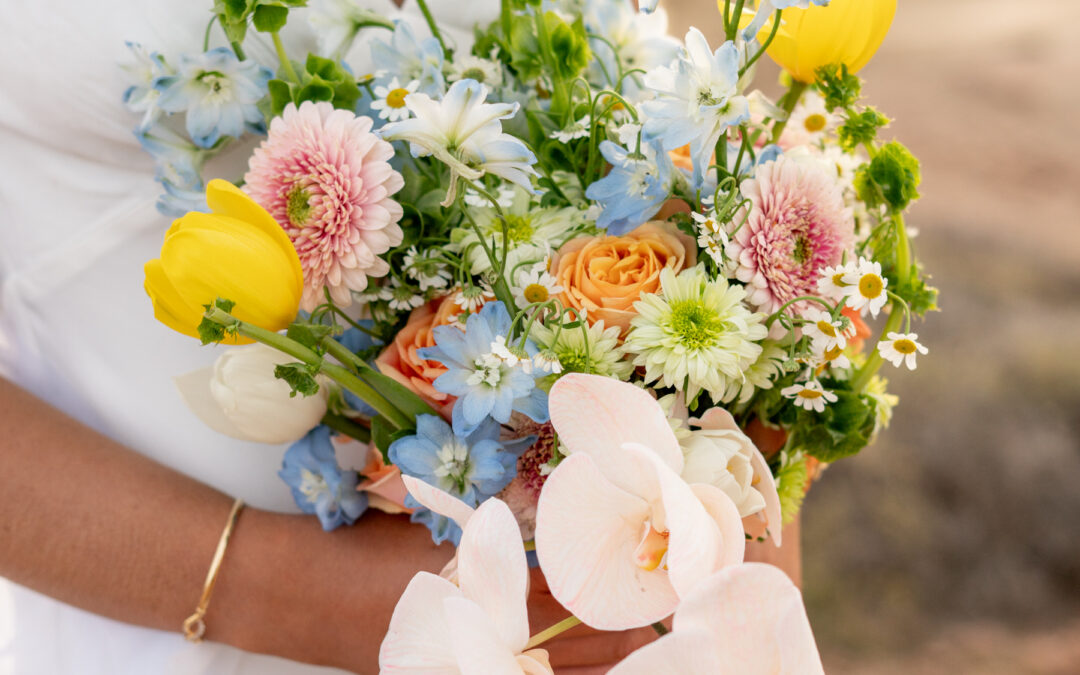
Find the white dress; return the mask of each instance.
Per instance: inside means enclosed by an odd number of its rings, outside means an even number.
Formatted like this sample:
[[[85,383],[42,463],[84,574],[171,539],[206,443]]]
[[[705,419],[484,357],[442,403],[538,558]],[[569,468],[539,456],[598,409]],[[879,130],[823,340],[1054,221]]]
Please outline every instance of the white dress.
[[[0,374],[88,425],[155,460],[266,510],[295,511],[289,491],[276,475],[284,449],[233,440],[210,431],[184,407],[171,378],[209,364],[218,353],[157,323],[143,288],[143,263],[157,255],[169,221],[154,209],[160,186],[153,181],[153,165],[131,134],[138,117],[123,108],[119,99],[126,85],[117,64],[129,59],[125,39],[169,55],[200,50],[212,0],[0,0],[0,218]],[[244,652],[218,644],[189,645],[179,634],[136,627],[93,615],[0,579],[0,675],[257,675],[302,675],[339,672]],[[460,44],[467,40],[472,23],[480,17],[476,1],[432,0],[433,11],[465,30],[452,31]],[[367,0],[363,4],[407,19],[421,36],[428,33],[415,8],[398,15],[389,0]],[[312,42],[299,12],[286,27],[287,43]],[[275,67],[271,49],[255,44],[248,47],[249,56]],[[483,3],[485,17],[497,3]],[[78,439],[71,439],[71,452],[79,452]],[[363,60],[355,49],[349,59]]]

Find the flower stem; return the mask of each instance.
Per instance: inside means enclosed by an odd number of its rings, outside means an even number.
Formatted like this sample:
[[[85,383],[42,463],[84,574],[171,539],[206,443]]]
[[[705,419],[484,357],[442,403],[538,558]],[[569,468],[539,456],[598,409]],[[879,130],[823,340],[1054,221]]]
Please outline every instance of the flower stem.
[[[663,623],[658,621],[650,625],[659,636],[663,636],[669,633],[670,631]]]
[[[240,320],[229,313],[216,307],[211,307],[204,315],[206,319],[235,330],[239,334],[283,352],[310,366],[317,368],[320,373],[325,375],[353,393],[374,409],[398,429],[412,429],[415,422],[384,399],[375,389],[344,367],[329,363],[313,351],[302,344],[285,336]]]
[[[278,32],[272,32],[271,36],[277,56],[279,60],[282,69],[287,77],[299,86],[300,80],[287,54],[282,41]]]
[[[531,649],[580,624],[581,620],[572,615],[535,635],[530,638],[524,649],[526,650]]]
[[[797,104],[803,93],[807,88],[809,84],[793,79],[791,86],[780,103],[780,106],[789,116]],[[777,143],[787,124],[787,119],[774,124],[772,138],[773,143]]]
[[[430,30],[439,43],[443,51],[444,57],[449,57],[449,53],[439,30],[436,22],[427,4],[426,0],[417,0],[418,5]]]
[[[739,27],[743,11],[745,0],[736,0],[734,10],[731,15],[730,19],[725,27],[726,33],[726,39],[730,41],[734,40]]]
[[[739,71],[740,77],[747,72],[767,50],[773,41],[778,32],[781,20],[782,10],[777,10],[773,18],[773,25],[769,35],[766,40],[762,45],[759,51],[756,52]]]
[[[321,420],[322,424],[342,434],[364,443],[370,442],[371,437],[370,430],[345,416],[333,413],[327,412]]]

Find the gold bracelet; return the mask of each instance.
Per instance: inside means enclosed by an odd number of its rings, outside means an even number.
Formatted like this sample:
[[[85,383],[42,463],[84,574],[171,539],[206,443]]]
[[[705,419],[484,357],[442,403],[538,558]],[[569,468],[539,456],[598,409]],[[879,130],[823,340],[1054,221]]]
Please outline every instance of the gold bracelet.
[[[212,593],[214,589],[227,546],[240,512],[244,506],[243,499],[235,499],[226,525],[220,539],[208,572],[201,597],[195,612],[183,622],[183,632],[187,640],[194,643],[202,642],[206,629],[204,618],[207,611]]]

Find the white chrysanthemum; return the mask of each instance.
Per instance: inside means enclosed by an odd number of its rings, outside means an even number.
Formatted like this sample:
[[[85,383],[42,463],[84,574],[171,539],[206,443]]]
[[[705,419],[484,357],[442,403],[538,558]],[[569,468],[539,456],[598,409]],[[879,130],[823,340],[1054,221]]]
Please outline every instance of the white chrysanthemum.
[[[571,328],[547,327],[536,322],[530,330],[529,337],[544,351],[549,351],[557,357],[564,372],[586,372],[628,380],[634,366],[625,357],[626,352],[619,342],[620,328],[613,326],[605,328],[604,321],[600,320],[591,325],[585,324],[587,335],[583,332],[581,325]]]
[[[916,359],[918,354],[928,354],[928,349],[918,341],[918,336],[914,333],[903,334],[894,332],[888,332],[887,339],[878,342],[878,350],[882,357],[890,362],[896,367],[900,367],[902,363],[910,370],[915,370],[917,366]]]
[[[371,104],[372,109],[378,111],[378,118],[392,122],[396,122],[408,118],[411,113],[405,103],[405,97],[419,89],[419,80],[414,80],[402,86],[397,77],[393,77],[387,85],[378,85],[374,87],[374,100]]]
[[[838,399],[836,394],[823,388],[818,380],[812,380],[804,384],[796,384],[782,390],[781,394],[785,397],[793,399],[796,406],[819,413],[823,412],[827,403],[835,403]]]
[[[730,380],[720,402],[727,403],[734,401],[740,404],[747,403],[757,390],[768,390],[773,388],[774,382],[782,373],[783,369],[782,364],[788,352],[772,341],[767,341],[762,344],[762,352],[755,362],[748,367],[744,372],[742,380]]]
[[[887,301],[887,281],[882,275],[882,270],[880,262],[873,262],[864,258],[860,258],[857,264],[852,267],[848,267],[842,279],[845,285],[843,289],[844,294],[847,298],[847,305],[863,313],[868,310],[872,316],[876,317]]]
[[[625,344],[628,351],[636,355],[633,365],[646,367],[646,383],[654,382],[686,392],[689,400],[705,389],[714,400],[721,400],[732,382],[742,382],[746,372],[762,354],[762,347],[757,342],[765,338],[768,331],[762,323],[763,315],[750,312],[743,304],[746,294],[741,286],[731,285],[724,279],[709,280],[701,267],[694,267],[677,275],[668,267],[660,273],[661,293],[644,295],[633,307],[639,313],[633,320]]]

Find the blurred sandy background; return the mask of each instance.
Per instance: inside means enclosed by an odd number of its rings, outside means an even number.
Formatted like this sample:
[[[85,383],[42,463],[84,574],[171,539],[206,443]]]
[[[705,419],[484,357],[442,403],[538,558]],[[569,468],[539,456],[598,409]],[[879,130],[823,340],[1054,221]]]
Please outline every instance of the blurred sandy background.
[[[901,402],[891,428],[874,447],[829,469],[807,498],[804,514],[805,597],[828,673],[873,675],[977,673],[991,675],[1080,673],[1080,87],[1080,0],[902,0],[884,47],[863,72],[869,101],[895,121],[887,132],[905,142],[923,163],[922,195],[908,221],[920,230],[914,246],[941,290],[943,311],[916,328],[931,350],[916,373],[887,371]],[[721,33],[713,0],[661,0],[672,16],[672,31],[679,35],[692,23],[713,40]],[[763,86],[775,83],[775,69],[761,69],[757,81]]]

